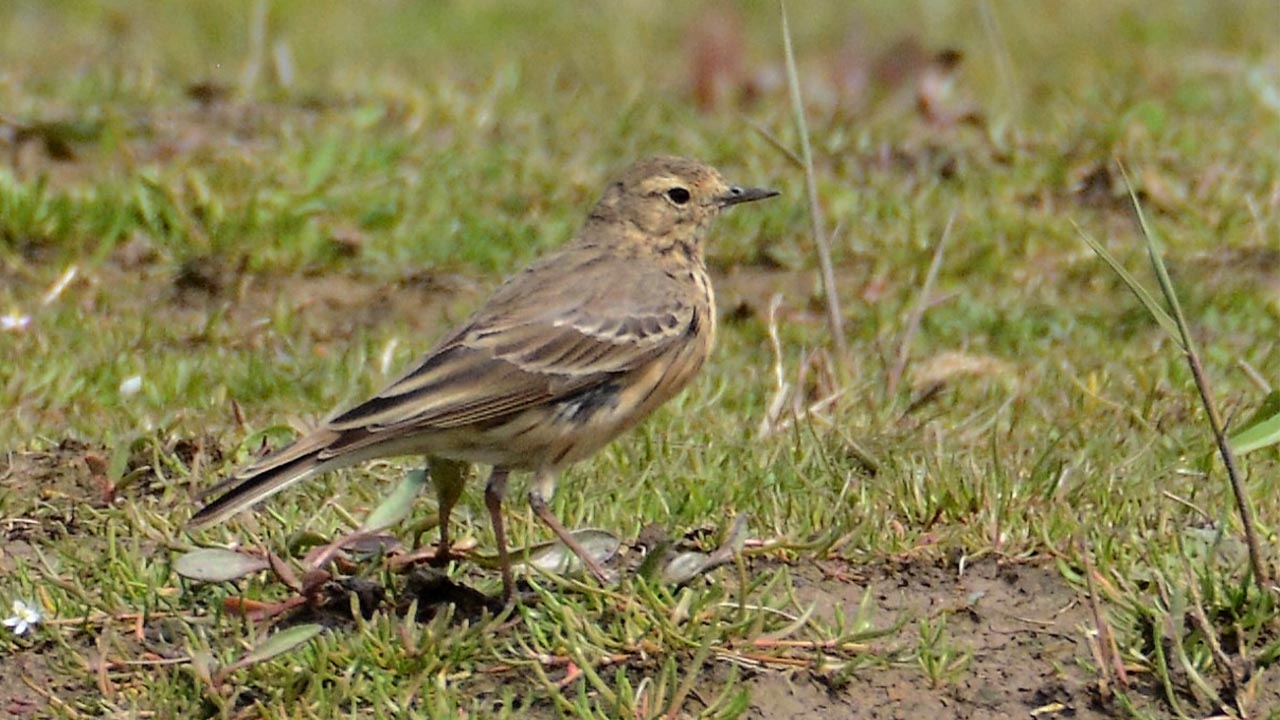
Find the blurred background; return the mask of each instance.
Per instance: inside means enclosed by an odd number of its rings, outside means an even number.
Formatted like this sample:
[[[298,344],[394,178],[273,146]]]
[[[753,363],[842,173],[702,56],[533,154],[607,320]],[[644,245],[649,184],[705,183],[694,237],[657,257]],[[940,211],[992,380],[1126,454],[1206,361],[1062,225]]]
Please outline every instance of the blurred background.
[[[674,152],[710,160],[737,182],[778,186],[787,199],[753,213],[726,216],[709,255],[715,270],[811,270],[815,265],[784,62],[780,8],[776,2],[610,3],[200,0],[173,4],[12,0],[0,6],[0,194],[0,261],[10,290],[1,298],[19,318],[68,266],[86,260],[161,280],[144,290],[220,290],[245,273],[335,272],[404,283],[424,272],[500,274],[569,237],[609,176],[639,156]],[[1023,340],[999,332],[1005,307],[1062,309],[1081,302],[1073,264],[1088,259],[1072,223],[1102,232],[1132,228],[1115,159],[1129,163],[1140,198],[1166,219],[1166,237],[1190,253],[1236,246],[1222,273],[1251,267],[1266,291],[1247,300],[1275,309],[1277,294],[1257,238],[1273,236],[1280,123],[1280,4],[1259,2],[894,3],[792,2],[790,29],[812,142],[823,228],[830,234],[845,308],[856,306],[860,338],[869,342],[898,325],[949,215],[959,219],[939,287],[964,290],[966,305],[938,313],[937,339],[1017,354]],[[818,282],[807,275],[754,286],[726,300],[731,311],[762,317],[765,298],[785,281],[800,304],[821,304]],[[1098,327],[1118,325],[1108,306]]]
[[[18,172],[29,178],[46,172],[52,183],[117,176],[149,164],[175,165],[238,153],[290,151],[311,148],[330,164],[407,160],[443,204],[406,188],[386,187],[380,202],[360,212],[363,227],[420,231],[413,214],[436,207],[469,226],[465,198],[501,178],[518,178],[531,193],[508,198],[552,237],[563,237],[562,219],[541,217],[542,201],[580,206],[590,201],[602,176],[639,155],[666,152],[701,155],[740,177],[757,178],[797,146],[787,101],[778,3],[762,0],[695,2],[670,6],[627,0],[606,3],[280,0],[198,1],[171,4],[10,0],[0,11],[0,126]],[[893,3],[798,2],[791,5],[791,30],[825,195],[833,216],[856,208],[847,182],[858,182],[868,208],[900,216],[901,200],[880,195],[876,170],[952,173],[992,159],[1009,166],[1022,151],[1042,156],[1034,191],[1110,193],[1104,162],[1114,156],[1144,157],[1188,141],[1211,153],[1222,142],[1272,152],[1280,101],[1276,48],[1280,5],[1260,0],[1224,3],[1181,2],[959,3],[925,1]],[[465,250],[462,260],[493,268],[506,262],[504,251]],[[1220,132],[1188,139],[1186,127],[1194,121],[1211,121]],[[1182,178],[1174,177],[1147,192],[1177,195]],[[346,194],[332,184],[322,203],[336,210]],[[430,242],[414,259],[440,261],[458,256],[430,250]],[[547,237],[525,226],[517,236],[541,247]],[[350,136],[369,127],[384,137],[354,142]],[[371,156],[357,157],[362,143],[379,144]],[[730,245],[727,252],[748,257],[759,253]]]
[[[780,6],[765,0],[660,5],[636,0],[603,3],[242,0],[151,3],[11,0],[0,6],[0,211],[0,265],[8,288],[0,298],[18,323],[67,269],[85,263],[144,283],[137,295],[172,305],[171,290],[217,296],[250,273],[350,275],[362,284],[433,284],[451,273],[496,277],[570,236],[610,175],[643,154],[674,153],[709,159],[736,182],[779,186],[785,201],[724,218],[709,253],[714,270],[741,278],[721,295],[724,311],[762,321],[769,294],[786,288],[798,327],[822,304],[784,62]],[[789,5],[795,59],[811,136],[819,200],[854,341],[872,343],[898,327],[927,266],[929,251],[954,213],[957,233],[938,281],[942,292],[961,292],[967,302],[938,309],[926,341],[1016,356],[1026,351],[1020,319],[1052,337],[1092,317],[1100,333],[1146,322],[1140,311],[1116,318],[1117,306],[1094,290],[1123,291],[1095,273],[1074,225],[1131,238],[1127,195],[1113,161],[1128,162],[1140,198],[1163,219],[1166,238],[1187,255],[1215,252],[1207,277],[1249,278],[1250,294],[1216,294],[1222,306],[1277,308],[1275,260],[1258,242],[1274,233],[1280,137],[1280,3],[1258,2],[891,3],[796,2]],[[277,319],[309,303],[303,296]]]

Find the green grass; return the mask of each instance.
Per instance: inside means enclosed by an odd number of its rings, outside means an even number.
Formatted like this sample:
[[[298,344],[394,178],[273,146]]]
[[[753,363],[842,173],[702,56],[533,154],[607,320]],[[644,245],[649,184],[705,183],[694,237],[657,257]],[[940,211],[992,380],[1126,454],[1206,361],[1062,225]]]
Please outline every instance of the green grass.
[[[985,116],[984,126],[934,126],[889,92],[858,112],[813,104],[808,113],[817,184],[830,231],[851,362],[835,405],[763,438],[756,435],[775,393],[774,362],[815,401],[834,391],[809,353],[828,347],[800,171],[765,137],[799,148],[784,87],[742,107],[700,114],[687,95],[686,29],[695,14],[634,2],[579,6],[532,3],[306,3],[282,0],[269,7],[266,62],[254,87],[238,85],[251,51],[251,3],[7,3],[0,10],[0,150],[13,152],[0,169],[0,312],[31,316],[25,332],[0,331],[0,447],[13,459],[0,474],[0,609],[19,598],[40,603],[48,617],[30,637],[0,631],[0,655],[62,697],[39,712],[71,717],[154,711],[160,716],[445,716],[458,707],[475,716],[654,716],[670,708],[740,717],[751,699],[743,648],[774,636],[813,641],[808,651],[761,645],[776,657],[799,658],[832,687],[888,666],[919,669],[920,686],[955,687],[973,662],[959,619],[899,617],[862,607],[806,617],[806,569],[978,561],[1053,561],[1083,599],[1086,554],[1132,685],[1122,685],[1091,656],[1068,663],[1118,694],[1109,708],[1139,716],[1207,715],[1223,704],[1276,713],[1212,656],[1215,641],[1273,679],[1280,650],[1276,591],[1249,587],[1233,503],[1186,364],[1169,338],[1079,238],[1075,222],[1144,279],[1150,270],[1112,161],[1123,160],[1156,229],[1226,419],[1246,419],[1267,395],[1242,369],[1246,364],[1274,385],[1280,375],[1277,190],[1280,185],[1280,69],[1274,4],[1091,3],[1082,9],[993,3],[994,31],[970,5],[789,6],[801,79],[821,83],[824,63],[857,24],[871,58],[908,33],[930,49],[963,49],[956,89]],[[697,384],[638,430],[562,477],[553,508],[570,527],[603,527],[630,541],[650,522],[714,547],[739,511],[749,514],[748,558],[680,591],[631,578],[611,590],[536,576],[534,598],[501,623],[447,610],[414,620],[404,580],[374,558],[351,572],[388,588],[388,602],[370,617],[339,622],[306,646],[234,672],[221,688],[209,678],[272,630],[222,610],[227,597],[282,598],[289,594],[273,576],[200,587],[173,574],[172,559],[199,544],[236,542],[288,554],[304,530],[331,538],[378,504],[412,465],[384,462],[340,472],[273,500],[264,513],[191,538],[181,531],[195,493],[238,465],[268,433],[276,441],[373,390],[476,304],[501,276],[568,238],[611,175],[635,158],[664,151],[705,158],[738,182],[779,187],[785,197],[725,216],[710,248],[725,318],[716,354]],[[946,220],[956,223],[901,386],[886,398],[885,382]],[[1274,449],[1243,459],[1265,545],[1275,546],[1280,504]],[[744,2],[749,60],[776,73],[783,66],[776,4]],[[493,548],[477,481],[456,513],[457,533]],[[547,537],[513,491],[509,524],[518,544]],[[184,94],[193,82],[219,83],[234,100],[203,107]],[[287,46],[297,75],[289,86],[274,78],[269,56],[277,40]],[[493,594],[498,575],[463,562],[452,577]],[[780,359],[772,355],[767,310],[774,287],[788,288],[779,310]],[[1085,199],[1079,184],[1110,166],[1116,186]],[[41,296],[72,266],[76,277],[48,303]],[[960,354],[979,371],[949,373],[941,361]],[[75,158],[56,161],[40,143],[67,144]],[[34,139],[15,148],[14,127],[35,128]],[[584,675],[560,687],[571,662]]]

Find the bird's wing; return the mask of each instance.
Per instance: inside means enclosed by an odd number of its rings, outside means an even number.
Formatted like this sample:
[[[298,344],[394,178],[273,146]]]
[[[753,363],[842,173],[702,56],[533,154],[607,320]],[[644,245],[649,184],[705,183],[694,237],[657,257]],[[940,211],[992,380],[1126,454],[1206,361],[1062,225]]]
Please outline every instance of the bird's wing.
[[[451,336],[402,376],[375,396],[330,420],[326,428],[343,433],[359,429],[376,434],[416,429],[451,428],[493,420],[599,385],[680,347],[683,337],[707,321],[687,284],[660,270],[618,273],[618,277],[592,278],[589,267],[583,267],[587,277],[564,276],[559,286],[537,281],[535,273],[519,276],[502,288],[460,331]]]

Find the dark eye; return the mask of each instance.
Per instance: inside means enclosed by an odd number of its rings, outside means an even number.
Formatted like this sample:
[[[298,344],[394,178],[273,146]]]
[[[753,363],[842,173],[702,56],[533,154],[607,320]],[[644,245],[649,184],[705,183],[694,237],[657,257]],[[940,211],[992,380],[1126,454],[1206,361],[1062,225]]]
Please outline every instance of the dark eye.
[[[689,201],[691,196],[688,189],[681,187],[673,187],[666,192],[668,198],[678,205],[684,205]]]

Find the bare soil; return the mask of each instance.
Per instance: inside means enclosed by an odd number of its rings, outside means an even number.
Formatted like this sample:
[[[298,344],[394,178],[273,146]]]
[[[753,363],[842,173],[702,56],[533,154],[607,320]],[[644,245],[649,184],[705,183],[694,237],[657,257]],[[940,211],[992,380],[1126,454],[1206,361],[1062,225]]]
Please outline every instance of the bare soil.
[[[851,615],[869,587],[876,614],[883,623],[903,614],[909,619],[897,635],[882,642],[911,647],[919,642],[919,619],[946,620],[947,646],[971,657],[959,670],[935,683],[917,662],[860,670],[838,688],[812,675],[761,674],[751,680],[752,718],[883,718],[1058,717],[1094,718],[1111,717],[1114,713],[1100,702],[1090,676],[1077,663],[1089,656],[1084,636],[1091,622],[1087,606],[1054,569],[1042,564],[1003,564],[989,559],[963,569],[916,563],[878,568],[866,581],[844,583],[820,577],[798,579],[802,598],[829,612],[839,604]]]

